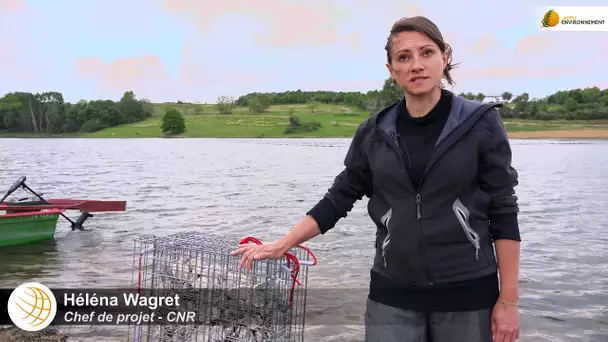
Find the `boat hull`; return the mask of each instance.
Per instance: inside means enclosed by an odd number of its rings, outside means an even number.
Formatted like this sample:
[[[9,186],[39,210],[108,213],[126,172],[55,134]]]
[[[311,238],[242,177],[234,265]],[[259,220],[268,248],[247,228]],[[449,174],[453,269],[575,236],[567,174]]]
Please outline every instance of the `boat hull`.
[[[0,247],[18,245],[52,239],[55,234],[59,216],[62,210],[50,210],[48,211],[15,213],[0,215]]]

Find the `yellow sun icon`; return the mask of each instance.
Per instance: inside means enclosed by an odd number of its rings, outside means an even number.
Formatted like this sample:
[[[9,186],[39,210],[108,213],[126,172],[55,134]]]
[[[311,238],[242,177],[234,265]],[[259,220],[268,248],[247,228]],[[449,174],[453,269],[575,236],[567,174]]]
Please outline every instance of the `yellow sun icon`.
[[[555,27],[559,22],[559,14],[552,9],[545,13],[541,22],[543,27]]]

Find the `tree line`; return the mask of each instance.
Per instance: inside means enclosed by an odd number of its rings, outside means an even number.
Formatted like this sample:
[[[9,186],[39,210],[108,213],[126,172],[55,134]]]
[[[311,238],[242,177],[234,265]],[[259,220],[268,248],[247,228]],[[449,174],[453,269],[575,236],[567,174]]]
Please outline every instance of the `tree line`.
[[[123,124],[139,122],[153,115],[153,105],[147,99],[138,99],[132,91],[125,92],[119,101],[103,100],[80,101],[76,103],[65,102],[61,93],[55,91],[39,93],[19,92],[10,92],[0,98],[0,130],[12,132],[43,133],[49,134],[79,132],[91,132]],[[601,90],[595,86],[582,89],[562,90],[543,98],[530,98],[528,92],[516,95],[506,91],[499,96],[488,96],[482,93],[461,93],[465,98],[503,103],[500,113],[505,118],[548,120],[562,119],[571,120],[583,120],[608,119],[608,89]],[[386,106],[403,96],[402,90],[389,78],[384,81],[382,88],[365,92],[305,91],[300,90],[268,93],[250,93],[234,99],[226,96],[218,97],[216,107],[221,114],[229,114],[237,106],[248,107],[251,113],[262,113],[272,105],[297,104],[306,104],[312,113],[321,104],[341,104],[356,107],[373,115]]]
[[[563,119],[568,120],[591,120],[608,119],[608,89],[601,90],[597,87],[590,87],[582,89],[562,90],[543,98],[531,98],[527,92],[517,95],[507,91],[497,96],[489,96],[483,93],[463,93],[457,94],[466,98],[480,101],[504,103],[500,111],[502,118],[511,118],[545,120]],[[241,96],[235,100],[228,97],[218,98],[218,110],[222,113],[230,113],[233,106],[244,106],[249,107],[250,111],[260,113],[271,105],[290,104],[308,104],[312,112],[319,103],[352,105],[372,115],[391,103],[403,97],[403,92],[391,79],[387,77],[381,89],[371,90],[365,93],[360,92],[305,91],[299,90],[293,91],[266,93],[252,93]]]
[[[50,134],[80,132],[91,132],[114,126],[141,121],[151,116],[153,111],[152,103],[144,99],[137,99],[133,91],[126,91],[119,101],[105,100],[80,101],[74,104],[64,101],[63,95],[59,92],[30,93],[26,92],[11,92],[4,95],[0,100],[0,130],[5,130],[10,132],[43,133]]]

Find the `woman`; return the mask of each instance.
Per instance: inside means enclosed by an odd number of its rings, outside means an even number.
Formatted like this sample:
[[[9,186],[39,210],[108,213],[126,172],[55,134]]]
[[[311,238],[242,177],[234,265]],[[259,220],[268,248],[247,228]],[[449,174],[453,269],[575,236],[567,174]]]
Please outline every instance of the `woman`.
[[[329,230],[352,209],[354,203],[365,195],[369,197],[368,212],[377,228],[375,256],[365,314],[366,341],[438,341],[442,342],[515,341],[519,336],[518,291],[519,253],[518,205],[514,190],[519,174],[511,167],[511,150],[505,130],[495,105],[466,100],[442,88],[442,77],[451,85],[451,48],[444,42],[438,27],[425,17],[414,17],[400,20],[393,25],[386,47],[390,77],[404,90],[404,97],[365,121],[358,128],[345,159],[345,168],[337,177],[325,196],[290,232],[273,244],[243,245],[232,255],[242,254],[240,266],[250,268],[254,260],[281,257],[291,248]]]

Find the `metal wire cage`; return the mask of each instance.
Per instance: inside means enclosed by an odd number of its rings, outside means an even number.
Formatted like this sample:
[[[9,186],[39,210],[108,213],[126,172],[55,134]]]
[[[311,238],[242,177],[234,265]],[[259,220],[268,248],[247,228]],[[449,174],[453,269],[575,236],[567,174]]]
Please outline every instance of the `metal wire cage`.
[[[251,271],[238,269],[240,257],[229,254],[238,247],[237,241],[216,235],[197,232],[183,232],[165,236],[146,236],[135,239],[133,261],[133,282],[141,294],[147,296],[179,296],[179,306],[163,306],[154,310],[157,318],[154,322],[129,326],[129,341],[138,342],[167,341],[177,342],[194,341],[214,342],[277,341],[293,342],[304,341],[304,335],[308,266],[316,265],[316,256],[307,248],[300,245],[290,251],[280,260],[255,260]],[[239,243],[262,243],[258,240],[248,236]]]

